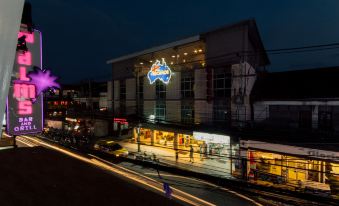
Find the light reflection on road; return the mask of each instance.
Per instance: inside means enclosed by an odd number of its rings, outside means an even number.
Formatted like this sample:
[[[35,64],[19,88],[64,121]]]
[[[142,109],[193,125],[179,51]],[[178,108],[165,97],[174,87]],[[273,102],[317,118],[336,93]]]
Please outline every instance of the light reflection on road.
[[[130,180],[138,183],[146,188],[151,188],[156,191],[160,193],[164,193],[163,188],[163,183],[135,172],[122,167],[101,159],[97,157],[93,156],[90,158],[84,156],[76,153],[48,143],[39,139],[27,136],[21,136],[18,140],[22,141],[23,144],[35,146],[37,145],[46,147],[57,151],[65,154],[74,158],[95,166],[102,169],[106,170],[119,175]],[[172,187],[173,192],[172,197],[180,201],[189,205],[206,206],[215,206],[215,204],[210,203],[195,196],[182,191],[178,189]],[[20,138],[22,138],[30,142],[24,141]]]

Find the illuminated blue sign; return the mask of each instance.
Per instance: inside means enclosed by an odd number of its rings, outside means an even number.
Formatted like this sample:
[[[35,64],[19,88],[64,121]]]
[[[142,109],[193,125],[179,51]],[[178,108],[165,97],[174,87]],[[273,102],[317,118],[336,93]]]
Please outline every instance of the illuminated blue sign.
[[[150,70],[147,75],[150,82],[150,84],[152,84],[158,79],[164,83],[167,84],[169,83],[172,73],[170,68],[167,65],[164,59],[162,59],[162,63],[158,60],[153,64]]]

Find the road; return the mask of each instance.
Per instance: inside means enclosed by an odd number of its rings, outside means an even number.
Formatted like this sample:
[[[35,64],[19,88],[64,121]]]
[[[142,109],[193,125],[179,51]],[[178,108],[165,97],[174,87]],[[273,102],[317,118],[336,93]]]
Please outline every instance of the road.
[[[247,197],[233,191],[213,185],[213,184],[189,177],[181,176],[162,171],[158,171],[154,169],[142,167],[142,166],[127,162],[120,162],[112,161],[107,157],[103,159],[102,156],[97,156],[93,154],[82,154],[72,150],[66,149],[51,142],[28,136],[21,136],[17,138],[18,145],[22,147],[33,147],[42,146],[62,153],[100,168],[118,176],[123,177],[128,181],[141,186],[147,189],[162,195],[162,197],[164,192],[163,189],[164,183],[168,184],[173,192],[172,195],[172,199],[181,204],[186,205],[205,205],[209,206],[218,205],[233,205],[237,206],[248,205],[262,205]]]

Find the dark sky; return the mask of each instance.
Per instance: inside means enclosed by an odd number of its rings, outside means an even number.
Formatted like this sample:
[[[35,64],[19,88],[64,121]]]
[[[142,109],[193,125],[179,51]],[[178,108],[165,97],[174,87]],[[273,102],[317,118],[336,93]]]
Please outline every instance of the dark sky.
[[[295,47],[339,42],[339,0],[333,0],[219,0],[182,0],[160,1],[146,0],[142,1],[122,0],[30,0],[33,8],[33,20],[37,27],[43,34],[43,61],[45,68],[50,68],[60,77],[63,83],[76,82],[87,78],[102,80],[109,80],[111,72],[109,65],[106,65],[106,60],[126,54],[180,39],[219,27],[249,18],[255,18],[264,44],[266,49],[273,49]],[[278,71],[339,65],[339,49],[296,54],[270,55],[271,65],[268,67],[269,71]]]

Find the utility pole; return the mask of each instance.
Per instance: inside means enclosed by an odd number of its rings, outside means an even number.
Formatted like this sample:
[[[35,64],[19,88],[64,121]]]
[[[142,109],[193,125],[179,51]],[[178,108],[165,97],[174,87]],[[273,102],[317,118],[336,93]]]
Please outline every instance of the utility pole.
[[[137,138],[138,152],[141,152],[140,143],[140,136],[141,124],[139,121],[137,131]]]

